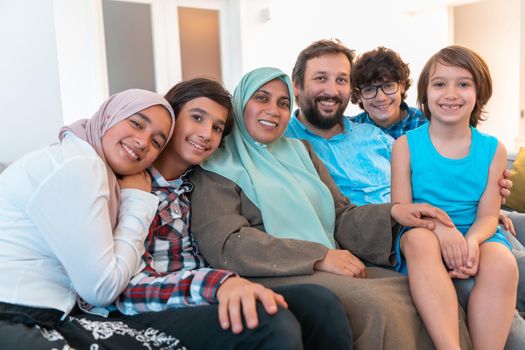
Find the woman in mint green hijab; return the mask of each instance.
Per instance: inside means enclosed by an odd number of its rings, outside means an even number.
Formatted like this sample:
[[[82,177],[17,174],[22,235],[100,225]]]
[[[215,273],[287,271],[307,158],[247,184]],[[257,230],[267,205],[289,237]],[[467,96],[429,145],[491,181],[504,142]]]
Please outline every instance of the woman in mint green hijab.
[[[283,137],[292,111],[293,90],[289,77],[281,71],[275,68],[264,67],[255,70],[245,75],[235,90],[233,99],[234,105],[235,127],[231,135],[226,137],[222,147],[202,167],[225,177],[239,185],[247,196],[261,212],[266,232],[280,238],[291,238],[320,243],[329,248],[335,248],[334,235],[335,208],[332,196],[325,184],[321,181],[303,142]],[[297,230],[299,222],[301,230]]]

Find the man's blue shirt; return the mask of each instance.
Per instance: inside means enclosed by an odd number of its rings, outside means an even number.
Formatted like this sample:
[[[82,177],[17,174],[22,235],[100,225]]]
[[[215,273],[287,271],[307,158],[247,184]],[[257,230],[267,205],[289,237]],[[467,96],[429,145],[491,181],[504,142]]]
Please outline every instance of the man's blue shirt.
[[[343,117],[343,133],[336,135],[329,139],[324,138],[313,133],[303,124],[297,118],[296,110],[289,123],[285,136],[293,138],[304,139],[311,143],[316,153],[326,166],[342,193],[349,198],[352,203],[359,205],[390,202],[390,161],[391,151],[394,139],[389,136],[373,125],[352,123],[348,118]]]

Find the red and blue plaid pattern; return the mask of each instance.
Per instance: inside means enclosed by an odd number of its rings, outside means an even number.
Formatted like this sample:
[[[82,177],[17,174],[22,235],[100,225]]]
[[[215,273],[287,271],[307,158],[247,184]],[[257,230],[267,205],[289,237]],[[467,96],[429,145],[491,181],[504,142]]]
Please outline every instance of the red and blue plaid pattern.
[[[207,304],[216,303],[216,293],[218,288],[224,280],[235,274],[225,270],[212,269],[201,254],[189,229],[190,217],[190,204],[187,194],[192,191],[193,185],[186,180],[187,172],[177,179],[169,181],[165,180],[159,172],[151,168],[152,185],[153,191],[159,198],[159,206],[145,242],[146,251],[142,258],[143,269],[132,279],[127,287],[115,303],[120,312],[128,315],[132,315],[143,312],[164,310],[168,308],[179,308]]]

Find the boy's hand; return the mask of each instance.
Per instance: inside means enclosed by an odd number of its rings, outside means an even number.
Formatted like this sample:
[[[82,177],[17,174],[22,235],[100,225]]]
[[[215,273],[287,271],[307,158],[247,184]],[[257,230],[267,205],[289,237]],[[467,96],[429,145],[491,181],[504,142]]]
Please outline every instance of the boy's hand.
[[[408,204],[395,203],[391,209],[391,216],[400,224],[404,226],[425,228],[430,230],[434,230],[436,224],[432,221],[427,219],[423,219],[423,217],[434,218],[438,220],[446,226],[451,227],[455,227],[448,215],[442,210],[425,203],[417,204],[410,203]]]
[[[151,183],[151,178],[148,172],[145,170],[141,172],[136,174],[122,176],[121,178],[117,178],[117,180],[121,189],[125,188],[129,188],[141,190],[150,193],[152,188]]]
[[[509,169],[505,169],[503,173],[503,177],[500,179],[498,183],[500,187],[500,193],[502,197],[501,204],[505,204],[506,200],[509,196],[510,195],[510,191],[513,185],[512,181],[508,178],[510,175],[510,171]]]
[[[244,317],[246,324],[249,329],[255,329],[258,325],[258,320],[256,308],[256,301],[259,300],[263,305],[268,314],[275,314],[278,310],[278,306],[287,307],[284,297],[263,286],[240,277],[231,277],[222,283],[217,292],[217,297],[219,304],[218,313],[220,325],[224,330],[231,328],[232,332],[236,334],[241,333],[243,329],[242,317]]]
[[[361,278],[367,278],[367,271],[365,265],[355,256],[347,250],[337,249],[330,249],[324,259],[318,262],[314,265],[315,270],[327,272],[340,275]]]
[[[511,219],[505,214],[501,212],[499,214],[499,224],[503,226],[505,229],[505,230],[509,231],[512,235],[516,236],[516,232]]]

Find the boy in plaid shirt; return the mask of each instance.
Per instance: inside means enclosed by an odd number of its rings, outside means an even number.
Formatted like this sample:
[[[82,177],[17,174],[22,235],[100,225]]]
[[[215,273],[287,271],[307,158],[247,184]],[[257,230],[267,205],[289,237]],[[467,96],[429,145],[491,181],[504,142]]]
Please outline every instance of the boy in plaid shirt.
[[[227,135],[233,127],[231,96],[219,83],[206,79],[198,78],[177,84],[165,96],[174,109],[176,120],[175,130],[169,144],[150,170],[153,191],[159,198],[159,206],[145,242],[146,251],[143,257],[139,271],[114,304],[122,314],[133,315],[143,312],[153,326],[158,322],[169,322],[174,324],[174,332],[184,345],[191,349],[228,348],[287,349],[318,348],[351,348],[352,340],[347,318],[339,301],[331,292],[321,286],[305,285],[290,286],[277,289],[281,294],[237,276],[234,272],[211,268],[200,252],[190,231],[190,205],[189,194],[193,188],[187,177],[193,167],[203,162],[219,147],[222,137]],[[168,309],[177,309],[179,318],[161,320],[149,311],[161,312]]]

